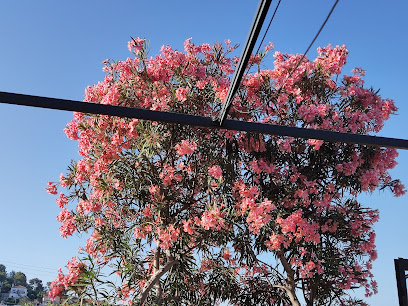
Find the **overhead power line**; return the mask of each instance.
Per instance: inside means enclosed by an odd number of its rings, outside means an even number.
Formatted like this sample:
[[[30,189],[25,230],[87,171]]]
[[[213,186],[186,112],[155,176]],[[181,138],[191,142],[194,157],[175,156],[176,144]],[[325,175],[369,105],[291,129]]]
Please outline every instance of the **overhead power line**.
[[[193,126],[207,128],[212,128],[250,132],[281,136],[286,136],[309,139],[316,139],[333,142],[353,143],[358,144],[380,147],[387,147],[408,150],[408,140],[384,137],[336,132],[334,131],[310,129],[295,127],[234,120],[225,120],[224,125],[220,127],[218,122],[214,122],[211,118],[207,117],[142,109],[118,106],[82,102],[69,100],[50,98],[3,92],[0,92],[0,103],[38,107],[58,110],[73,111],[91,114],[97,114],[139,119]]]
[[[25,274],[27,272],[32,273],[30,274],[35,274],[47,276],[56,276],[58,272],[58,269],[57,269],[53,272],[49,271],[41,270],[33,268],[19,266],[10,264],[10,265],[6,267],[10,267],[11,270],[16,270]]]
[[[277,6],[276,6],[272,16],[267,27],[259,45],[257,50],[255,54],[258,54],[259,51],[262,46],[263,43],[269,30],[272,23],[274,19],[281,2],[281,0],[279,0]]]
[[[290,79],[290,78],[300,65],[308,52],[318,37],[325,26],[335,8],[339,0],[336,0],[326,18],[319,29],[312,41],[310,43],[300,60],[299,60],[295,66],[295,68],[291,71],[289,75],[285,80],[281,87],[279,88],[278,92],[279,94],[281,90],[284,86],[287,80]]]
[[[0,264],[4,264],[6,267],[6,269],[8,265],[19,266],[31,268],[46,270],[49,270],[50,273],[52,271],[57,271],[57,269],[43,267],[31,265],[19,263],[8,261],[7,261],[0,259]],[[48,272],[48,271],[44,271],[47,272]]]
[[[278,9],[281,2],[281,0],[279,0],[279,1],[274,11],[266,29],[262,38],[260,42],[256,52],[253,54],[257,55],[259,52],[260,48],[261,48],[267,34],[274,19]],[[247,68],[246,69],[246,73],[244,77],[242,78],[245,78],[248,74],[253,64],[252,62],[251,65]],[[231,102],[232,104],[232,101]]]

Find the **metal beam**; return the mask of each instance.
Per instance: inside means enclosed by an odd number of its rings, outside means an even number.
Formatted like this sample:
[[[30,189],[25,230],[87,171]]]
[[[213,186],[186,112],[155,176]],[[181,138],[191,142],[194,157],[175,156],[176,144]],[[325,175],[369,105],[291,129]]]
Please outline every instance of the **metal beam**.
[[[226,96],[223,107],[219,115],[216,119],[219,123],[219,125],[223,125],[235,95],[241,83],[242,78],[248,63],[255,44],[269,9],[272,0],[260,0],[254,19],[245,44],[232,81],[230,85],[229,90]]]
[[[379,147],[387,147],[408,150],[408,140],[402,139],[336,132],[325,130],[319,130],[277,125],[235,120],[225,120],[224,124],[221,128],[218,123],[207,117],[176,113],[157,111],[135,108],[99,104],[60,99],[35,96],[3,92],[0,92],[0,103],[69,111],[73,111],[91,114],[97,114],[139,119],[201,127],[251,132],[280,136],[289,136],[298,138],[313,139],[318,139],[331,142],[353,143]]]
[[[396,274],[397,285],[399,301],[399,305],[402,306],[408,306],[407,288],[405,271],[408,270],[408,259],[399,258],[398,259],[394,259],[395,270]]]

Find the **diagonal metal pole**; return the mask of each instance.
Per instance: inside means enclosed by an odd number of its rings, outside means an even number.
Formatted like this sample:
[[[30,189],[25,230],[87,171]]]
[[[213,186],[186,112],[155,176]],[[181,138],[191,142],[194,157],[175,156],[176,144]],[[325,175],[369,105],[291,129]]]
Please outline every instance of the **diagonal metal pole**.
[[[338,142],[359,144],[380,147],[387,147],[408,150],[408,140],[402,139],[336,132],[325,130],[319,130],[285,126],[235,120],[225,120],[223,127],[208,117],[199,116],[184,114],[125,107],[99,104],[35,96],[3,92],[0,92],[0,103],[69,111],[73,111],[91,114],[100,114],[128,118],[132,118],[200,127],[259,133],[280,136],[288,136],[297,138],[312,139],[318,139],[331,142]]]
[[[265,19],[272,0],[260,0],[253,22],[252,26],[248,35],[247,40],[245,44],[233,78],[231,83],[221,111],[216,121],[218,121],[221,126],[224,124],[227,115],[230,108],[235,95],[239,87],[244,73],[248,63],[255,44]]]

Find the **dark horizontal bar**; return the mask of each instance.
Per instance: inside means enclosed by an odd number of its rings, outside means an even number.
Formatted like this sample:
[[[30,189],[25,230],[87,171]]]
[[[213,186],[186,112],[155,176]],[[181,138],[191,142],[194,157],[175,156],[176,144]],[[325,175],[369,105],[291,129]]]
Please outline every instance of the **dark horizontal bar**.
[[[10,93],[0,92],[0,103],[38,107],[58,110],[73,111],[92,114],[98,114],[147,120],[169,123],[174,123],[199,127],[233,130],[259,133],[309,139],[318,139],[331,142],[353,143],[379,147],[387,147],[401,149],[408,149],[408,140],[347,133],[343,133],[325,130],[319,130],[276,125],[235,120],[225,120],[224,125],[219,127],[218,123],[207,117],[176,113],[157,111],[135,108],[99,104],[52,98]]]

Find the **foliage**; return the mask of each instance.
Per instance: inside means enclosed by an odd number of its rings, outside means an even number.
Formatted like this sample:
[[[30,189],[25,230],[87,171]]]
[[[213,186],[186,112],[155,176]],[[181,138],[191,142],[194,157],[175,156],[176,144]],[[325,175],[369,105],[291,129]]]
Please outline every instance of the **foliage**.
[[[397,150],[354,144],[336,143],[204,128],[95,115],[77,113],[64,131],[70,139],[78,141],[80,160],[73,163],[57,183],[48,182],[48,193],[57,194],[58,185],[67,189],[56,199],[61,211],[57,218],[61,223],[60,231],[63,238],[76,233],[90,232],[90,237],[81,253],[81,259],[75,258],[68,262],[68,275],[61,272],[51,286],[54,297],[69,289],[81,296],[114,302],[120,300],[141,304],[189,304],[212,305],[223,300],[238,305],[299,305],[298,295],[302,293],[307,305],[350,304],[349,289],[364,287],[368,296],[376,292],[376,284],[370,271],[376,256],[373,225],[378,220],[378,212],[362,205],[356,198],[360,193],[389,188],[397,197],[405,192],[400,182],[391,178],[388,171],[396,165]],[[379,132],[388,116],[397,110],[392,100],[382,98],[374,90],[364,88],[363,69],[354,69],[351,76],[340,74],[349,53],[344,46],[320,48],[316,60],[305,59],[295,68],[302,56],[275,52],[274,69],[262,69],[262,60],[271,48],[270,43],[264,51],[251,57],[251,65],[256,66],[245,77],[228,115],[234,119],[300,127],[364,134]],[[230,54],[235,48],[229,43],[197,46],[186,40],[183,53],[166,46],[155,58],[147,58],[147,44],[140,38],[131,41],[128,47],[136,56],[120,62],[105,61],[106,80],[86,89],[85,101],[215,117],[223,104],[237,59]],[[111,282],[112,278],[104,275],[112,269],[117,275],[119,285]]]
[[[5,302],[6,305],[15,305],[19,303],[19,299],[13,298],[8,298]]]
[[[30,300],[34,300],[42,297],[45,291],[44,287],[41,280],[37,278],[31,279],[27,284],[27,279],[26,275],[22,272],[18,272],[12,271],[9,273],[6,272],[6,265],[0,264],[0,284],[2,281],[1,293],[9,293],[13,285],[17,286],[20,285],[26,287],[28,292],[27,295]]]
[[[39,298],[42,298],[45,289],[43,285],[42,280],[38,279],[39,278],[36,278],[29,280],[28,291],[28,297],[32,300]]]
[[[0,265],[0,281],[1,283],[5,281],[7,278],[6,267],[4,265]]]
[[[19,285],[23,286],[27,286],[27,279],[25,274],[21,272],[17,272],[13,277],[14,285],[18,286]]]

